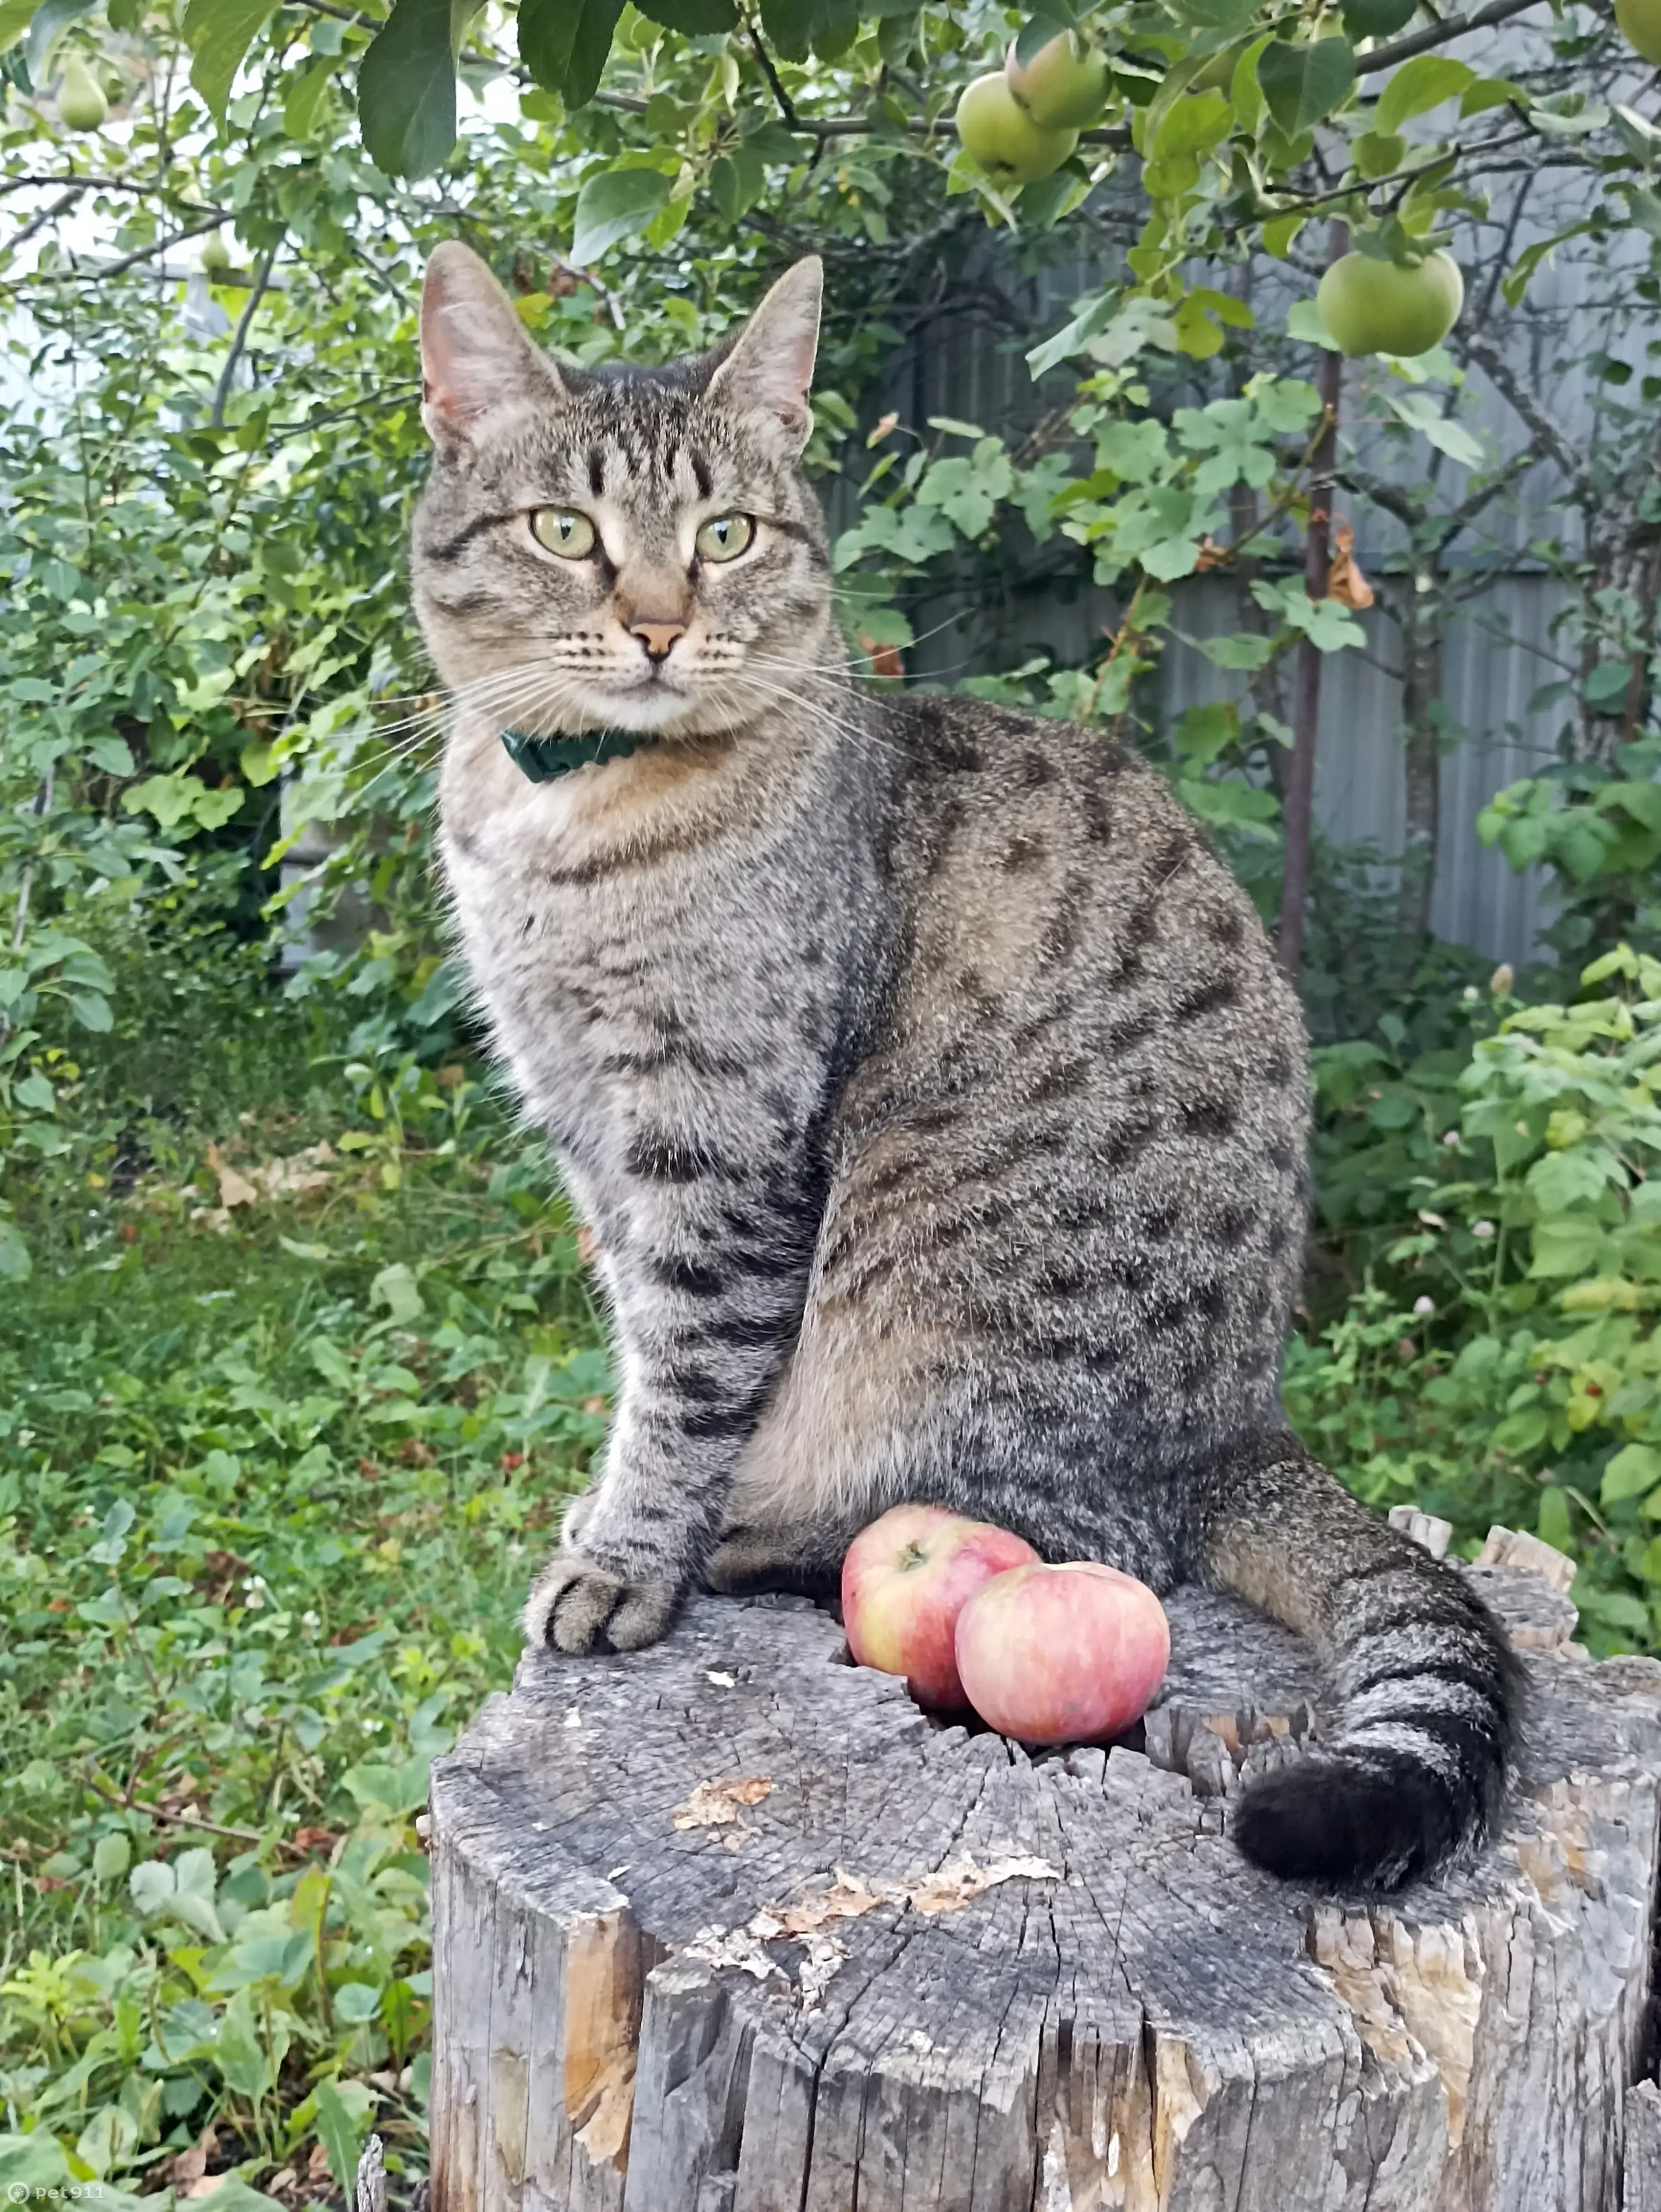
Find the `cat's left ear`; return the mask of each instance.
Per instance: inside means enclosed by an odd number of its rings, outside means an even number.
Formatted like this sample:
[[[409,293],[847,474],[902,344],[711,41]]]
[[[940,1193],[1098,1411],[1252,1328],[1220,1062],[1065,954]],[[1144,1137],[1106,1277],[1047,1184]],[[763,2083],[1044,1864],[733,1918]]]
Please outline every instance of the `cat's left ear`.
[[[517,404],[550,404],[565,397],[557,371],[526,333],[507,295],[484,261],[457,240],[440,243],[429,259],[422,297],[420,323],[423,382],[423,419],[436,446],[454,452],[472,443],[488,416]]]
[[[824,266],[816,256],[800,261],[772,286],[731,349],[714,372],[708,390],[709,397],[737,411],[768,416],[783,430],[798,453],[806,444],[813,423],[808,399],[818,334]]]

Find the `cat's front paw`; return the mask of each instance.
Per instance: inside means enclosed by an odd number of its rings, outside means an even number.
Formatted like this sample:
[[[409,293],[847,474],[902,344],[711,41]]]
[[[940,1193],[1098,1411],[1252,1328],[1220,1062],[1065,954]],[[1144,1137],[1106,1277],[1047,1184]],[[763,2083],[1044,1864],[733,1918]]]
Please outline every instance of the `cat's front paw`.
[[[551,1559],[534,1584],[522,1616],[527,1643],[575,1655],[597,1650],[628,1651],[660,1641],[672,1622],[679,1595],[674,1586],[664,1581],[633,1581],[575,1552],[563,1552]]]

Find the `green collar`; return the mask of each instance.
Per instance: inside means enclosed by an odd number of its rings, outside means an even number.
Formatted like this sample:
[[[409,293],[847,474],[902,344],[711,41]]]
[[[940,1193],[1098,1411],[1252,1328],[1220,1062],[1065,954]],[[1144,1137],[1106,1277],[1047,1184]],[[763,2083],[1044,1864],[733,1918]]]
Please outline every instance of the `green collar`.
[[[508,754],[529,781],[538,783],[549,781],[586,765],[628,756],[656,741],[648,734],[609,727],[575,737],[534,736],[504,728],[499,733]]]

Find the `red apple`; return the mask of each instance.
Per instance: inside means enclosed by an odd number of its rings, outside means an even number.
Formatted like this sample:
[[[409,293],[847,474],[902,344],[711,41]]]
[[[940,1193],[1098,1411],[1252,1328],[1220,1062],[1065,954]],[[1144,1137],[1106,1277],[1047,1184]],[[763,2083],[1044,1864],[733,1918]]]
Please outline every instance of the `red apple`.
[[[1025,1742],[1040,1744],[1098,1741],[1120,1733],[1141,1716],[1164,1675],[1171,1650],[1168,1625],[1158,1596],[1141,1581],[1103,1564],[1079,1562],[1051,1566],[1035,1564],[999,1576],[976,1592],[958,1614],[953,1652],[963,1687],[975,1711],[995,1729]]]
[[[907,1678],[908,1689],[920,1705],[949,1710],[967,1705],[953,1656],[954,1632],[960,1610],[977,1590],[1008,1570],[1036,1565],[1038,1555],[1025,1540],[1002,1529],[928,1504],[894,1507],[860,1534],[845,1555],[842,1582],[844,1627],[856,1662]]]

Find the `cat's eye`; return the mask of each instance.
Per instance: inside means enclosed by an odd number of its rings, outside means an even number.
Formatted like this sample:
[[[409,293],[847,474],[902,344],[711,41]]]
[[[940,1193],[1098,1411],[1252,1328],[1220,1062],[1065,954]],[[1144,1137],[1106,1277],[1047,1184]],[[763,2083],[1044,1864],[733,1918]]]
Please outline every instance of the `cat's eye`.
[[[719,562],[730,561],[744,551],[751,542],[754,532],[751,520],[742,515],[724,515],[707,520],[698,531],[695,546],[699,556],[706,561]]]
[[[592,520],[579,512],[549,507],[535,511],[530,519],[533,534],[544,547],[563,558],[575,560],[586,557],[596,545],[596,532]]]

